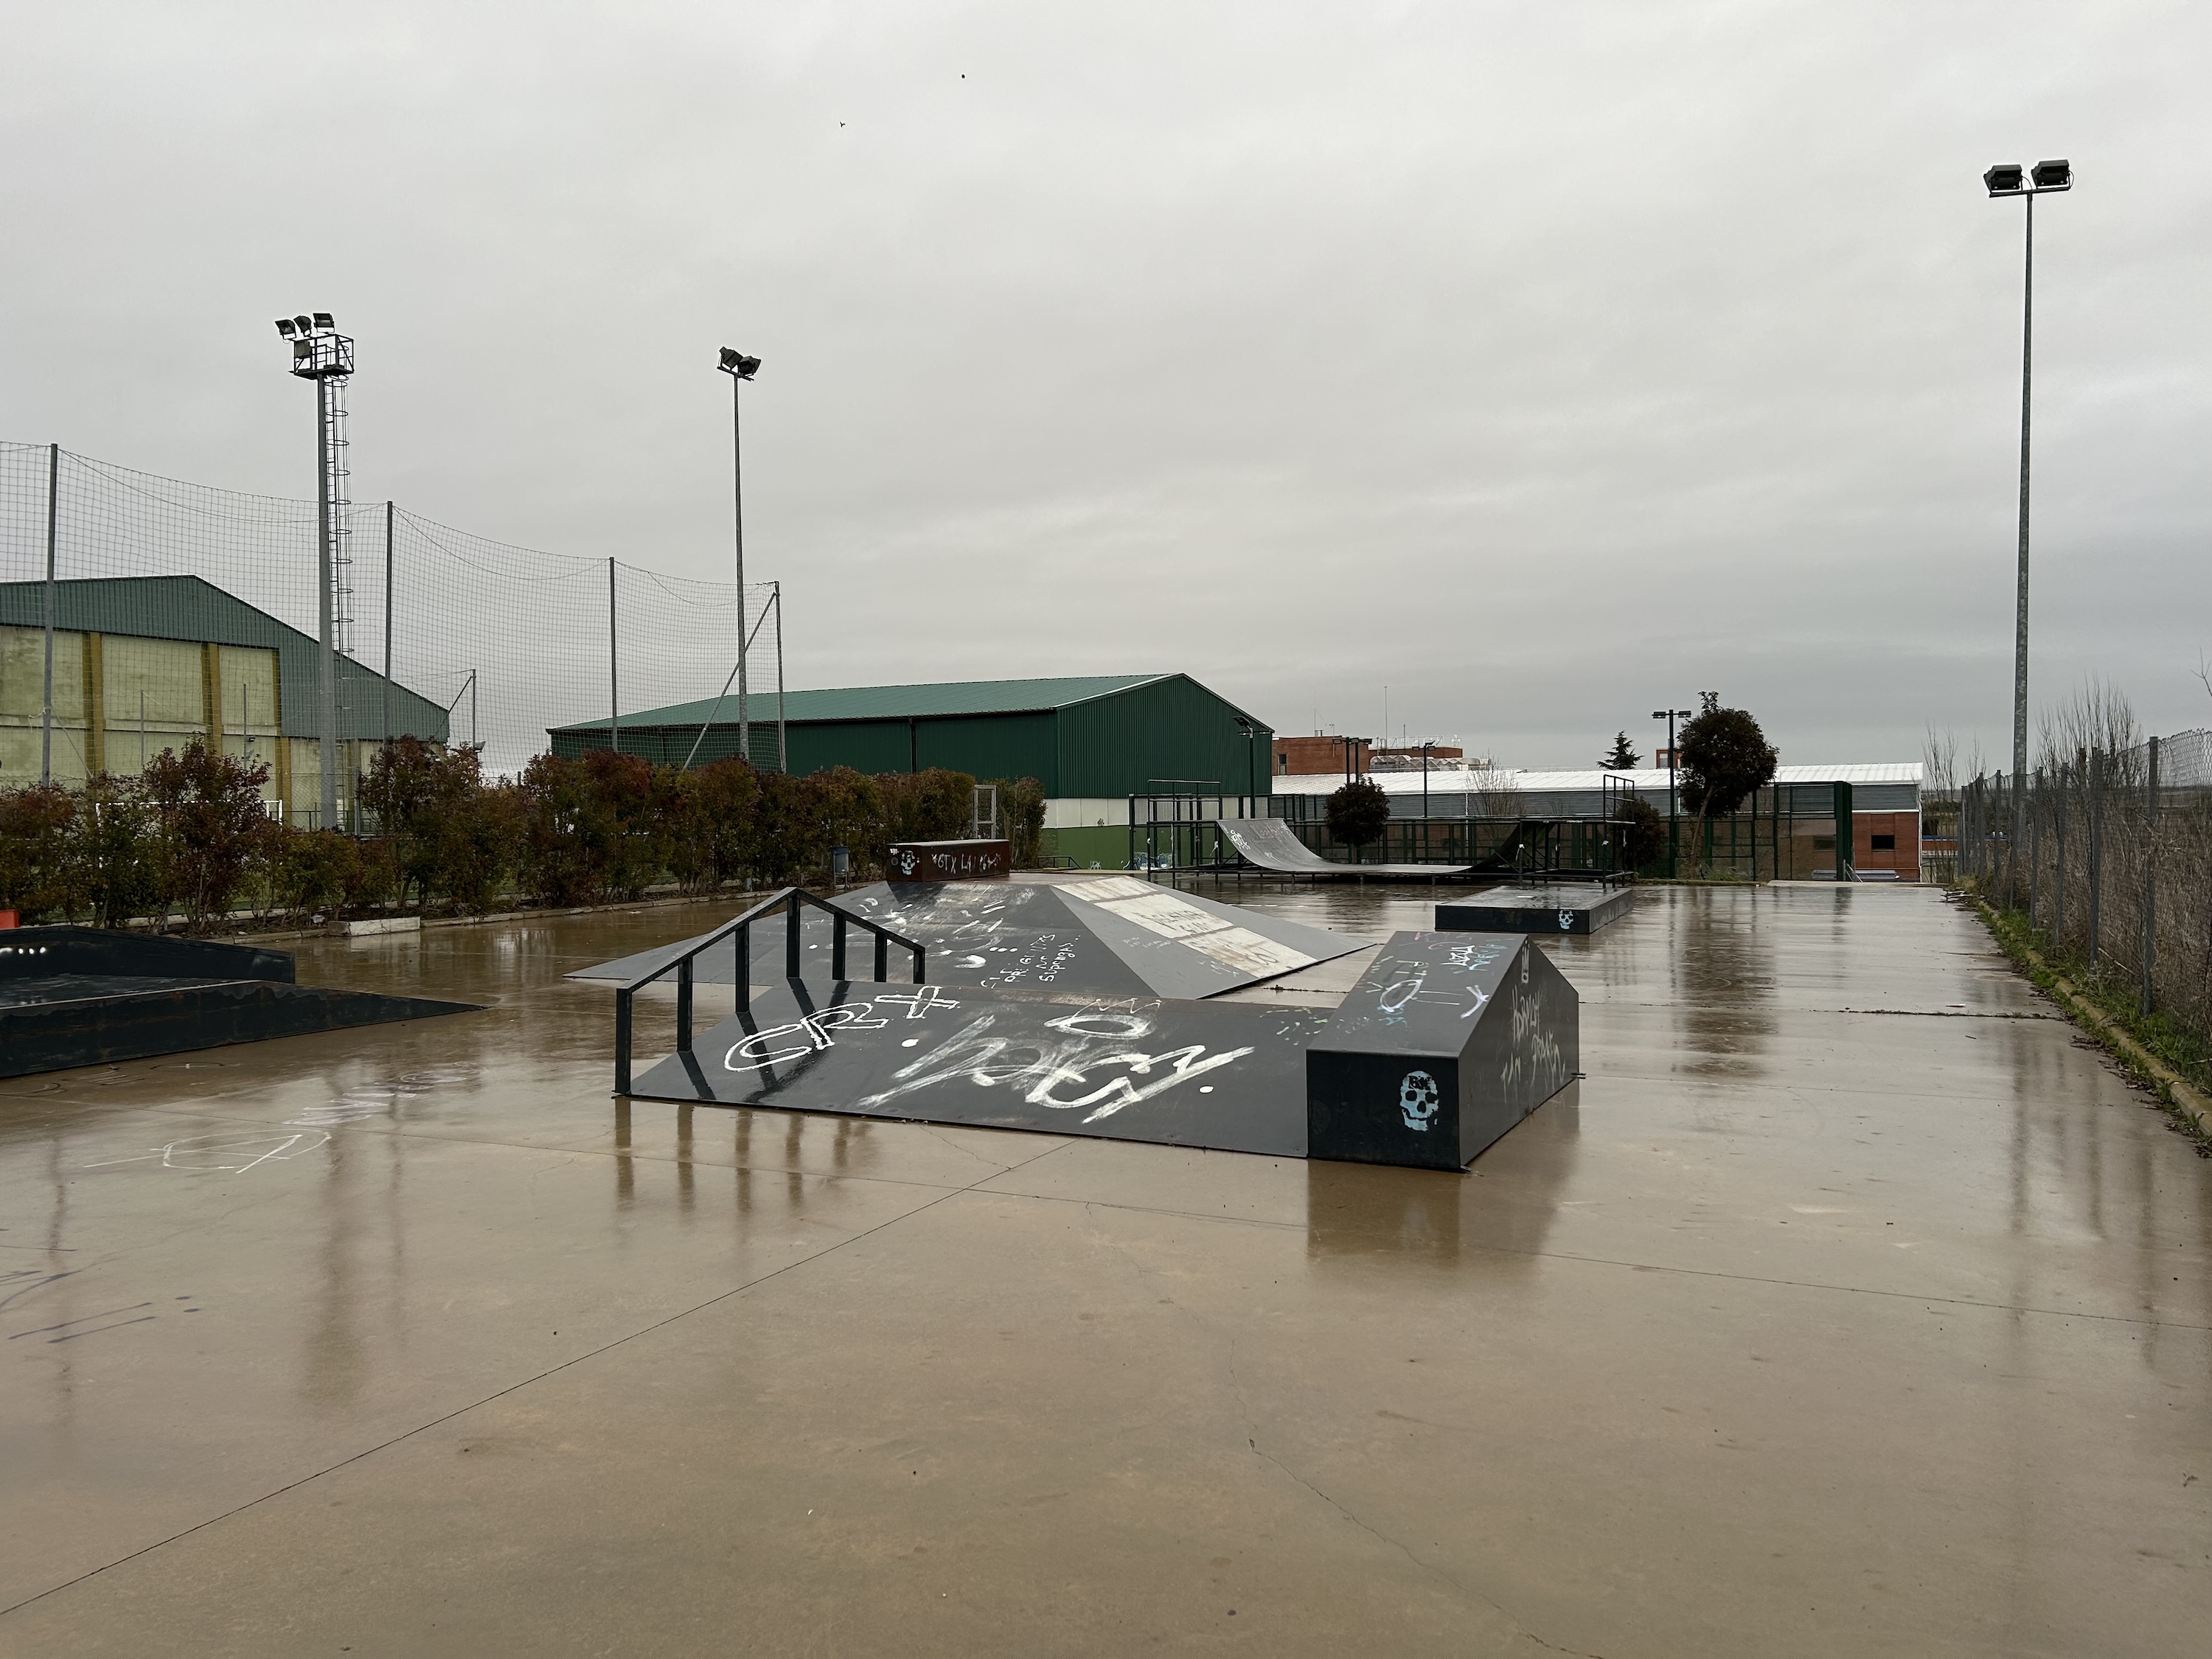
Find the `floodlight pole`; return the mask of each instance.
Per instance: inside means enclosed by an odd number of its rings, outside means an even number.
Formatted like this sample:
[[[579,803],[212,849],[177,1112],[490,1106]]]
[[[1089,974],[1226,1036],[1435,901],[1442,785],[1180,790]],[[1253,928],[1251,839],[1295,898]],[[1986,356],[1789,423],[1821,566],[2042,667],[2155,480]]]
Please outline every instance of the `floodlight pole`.
[[[719,352],[718,368],[731,376],[732,393],[732,464],[733,515],[738,615],[738,653],[736,672],[739,752],[750,766],[753,758],[750,749],[747,608],[743,544],[740,382],[752,378],[760,366],[760,359],[724,346]],[[780,708],[779,748],[781,744]],[[779,633],[781,616],[778,606]]]
[[[2024,199],[2023,329],[2013,738],[2013,775],[2016,783],[2027,775],[2028,714],[2027,695],[2030,585],[2030,490],[2033,307],[2033,200],[2041,192],[2071,190],[2073,179],[2069,163],[2060,159],[2037,163],[2031,170],[2002,164],[1984,173],[1984,183],[1993,198],[2020,197]],[[2011,839],[2015,848],[2026,840],[2026,791],[2014,787]]]
[[[331,462],[328,428],[329,387],[326,379],[315,379],[317,401],[318,504],[319,704],[319,790],[318,829],[337,828],[337,744],[333,574],[331,553],[330,481]]]
[[[330,313],[318,313],[276,321],[279,335],[293,346],[292,374],[316,384],[318,577],[319,641],[319,829],[338,828],[336,611],[332,498],[337,465],[334,424],[338,388],[354,370],[354,341],[337,331]]]
[[[747,607],[743,542],[740,405],[740,378],[733,373],[731,376],[732,397],[732,447],[733,521],[738,616],[738,720],[740,753],[750,765],[752,760],[749,736]]]
[[[2029,192],[2025,202],[2022,374],[2018,527],[2015,660],[2013,720],[2013,762],[2015,778],[2027,776],[2028,708],[2027,696],[2029,604],[2031,415],[2032,390],[2033,192]],[[2014,840],[2024,839],[2026,793],[2015,791]]]
[[[1669,708],[1652,712],[1654,720],[1663,719],[1668,722],[1668,880],[1676,879],[1679,874],[1679,818],[1676,782],[1677,751],[1676,721],[1678,718],[1688,718],[1692,711]]]

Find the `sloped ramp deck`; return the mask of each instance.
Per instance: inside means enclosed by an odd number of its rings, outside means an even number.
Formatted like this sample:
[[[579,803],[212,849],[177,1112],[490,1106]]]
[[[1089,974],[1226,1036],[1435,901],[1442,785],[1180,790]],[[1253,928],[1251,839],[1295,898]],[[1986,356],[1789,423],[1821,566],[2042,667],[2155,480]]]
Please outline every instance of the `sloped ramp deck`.
[[[474,1005],[299,985],[289,952],[216,942],[167,939],[76,927],[33,927],[0,934],[0,1077],[11,1077],[477,1010]]]
[[[1118,874],[1089,874],[1074,880],[873,884],[836,896],[837,906],[926,945],[934,983],[1014,994],[1203,999],[1262,982],[1366,948],[1364,941]],[[695,949],[696,937],[572,972],[571,978],[624,981],[638,978]],[[802,924],[801,975],[829,981],[832,953],[830,918],[810,908]],[[754,931],[750,983],[764,986],[785,977],[783,927],[779,924]],[[698,953],[693,970],[700,983],[732,984],[736,979],[735,941],[724,939]]]
[[[1241,856],[1258,868],[1277,873],[1311,876],[1432,879],[1466,874],[1474,867],[1468,865],[1407,864],[1350,865],[1326,860],[1300,842],[1285,821],[1278,818],[1213,819],[1216,827]]]

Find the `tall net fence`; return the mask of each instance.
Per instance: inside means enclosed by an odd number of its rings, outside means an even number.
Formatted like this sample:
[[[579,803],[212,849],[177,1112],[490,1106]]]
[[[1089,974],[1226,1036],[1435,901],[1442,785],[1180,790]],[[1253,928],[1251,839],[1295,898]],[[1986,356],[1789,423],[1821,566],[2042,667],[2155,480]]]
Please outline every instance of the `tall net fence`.
[[[2164,1012],[2200,1041],[2212,1039],[2212,731],[2193,730],[2109,752],[2088,749],[2037,769],[2024,780],[1999,774],[1967,782],[1958,793],[1958,871],[1995,905],[2024,912],[2063,960],[2133,992],[2143,1013]]]
[[[339,673],[340,729],[368,738],[410,732],[411,700],[382,697],[380,675],[447,711],[451,741],[481,743],[487,773],[513,774],[548,747],[547,729],[719,696],[734,665],[738,611],[737,586],[672,576],[623,562],[554,554],[496,541],[378,501],[354,504],[340,527],[336,637],[342,654],[363,672]],[[51,535],[56,581],[193,575],[314,641],[320,636],[315,501],[258,495],[159,477],[42,445],[0,442],[0,584],[44,583]],[[749,671],[757,759],[772,766],[777,618],[761,629],[773,585],[748,583],[746,616],[756,629]],[[169,590],[125,583],[101,597],[100,612],[112,633],[166,640],[183,636]],[[0,706],[17,722],[45,688],[25,684],[30,654],[18,650],[0,659]],[[39,597],[17,588],[4,621],[17,622]],[[734,687],[720,718],[736,719]]]

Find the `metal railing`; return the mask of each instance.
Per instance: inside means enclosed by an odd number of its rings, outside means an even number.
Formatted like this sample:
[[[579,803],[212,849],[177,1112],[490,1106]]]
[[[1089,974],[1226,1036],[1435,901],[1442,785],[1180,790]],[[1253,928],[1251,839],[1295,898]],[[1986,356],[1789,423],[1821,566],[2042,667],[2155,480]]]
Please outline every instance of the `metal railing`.
[[[831,979],[843,981],[848,976],[848,929],[856,926],[874,936],[872,980],[887,982],[889,949],[894,945],[912,953],[912,983],[925,984],[927,947],[869,919],[795,887],[779,890],[700,940],[679,956],[617,989],[615,1095],[625,1096],[631,1091],[635,993],[675,969],[678,975],[676,1054],[692,1051],[695,961],[703,951],[734,935],[736,1012],[742,1016],[750,1006],[751,932],[754,923],[781,912],[786,919],[784,977],[796,981],[800,975],[804,906],[811,905],[833,917]]]

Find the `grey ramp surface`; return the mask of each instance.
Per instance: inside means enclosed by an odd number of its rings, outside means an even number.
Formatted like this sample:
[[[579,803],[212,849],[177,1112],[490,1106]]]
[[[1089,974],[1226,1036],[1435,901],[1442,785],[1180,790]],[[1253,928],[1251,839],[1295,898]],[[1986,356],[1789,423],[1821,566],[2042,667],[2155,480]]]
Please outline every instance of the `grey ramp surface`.
[[[1284,820],[1273,818],[1217,819],[1212,822],[1242,857],[1259,868],[1279,873],[1426,878],[1464,873],[1474,866],[1423,864],[1347,865],[1324,860],[1298,840]]]
[[[630,1091],[637,1098],[829,1113],[1296,1157],[1307,1152],[1304,1049],[1328,1018],[1316,1011],[1140,998],[1069,1005],[962,988],[785,982],[757,996],[749,1012],[724,1020],[699,1039],[693,1052],[672,1054],[641,1073]]]
[[[1047,994],[1067,991],[1104,995],[1146,995],[1152,989],[1107,946],[1084,929],[1048,884],[996,881],[978,883],[877,884],[835,896],[835,902],[922,944],[928,950],[927,976],[938,983]],[[574,971],[568,978],[632,980],[674,960],[696,943],[699,935]],[[786,921],[775,915],[753,927],[750,983],[769,984],[786,975]],[[801,975],[826,980],[832,977],[834,924],[830,917],[809,907],[802,918]],[[695,963],[694,975],[702,983],[735,983],[735,940],[725,939],[709,947]],[[872,972],[874,940],[863,928],[848,927],[848,977]],[[911,957],[896,947],[889,952],[888,972],[896,980],[910,976]]]
[[[1203,997],[1252,984],[1360,950],[1364,941],[1120,875],[1106,874],[1065,884],[1018,882],[878,884],[837,896],[837,903],[927,946],[929,981],[1015,994]],[[571,978],[631,980],[674,960],[702,935],[573,972]],[[778,916],[754,928],[751,983],[769,984],[785,975],[785,922]],[[802,929],[801,975],[831,979],[833,922],[810,909]],[[703,952],[693,971],[702,983],[734,983],[734,942],[724,940]],[[858,927],[848,929],[848,977],[872,971],[873,939]],[[895,949],[888,967],[893,980],[908,976],[910,959]]]

